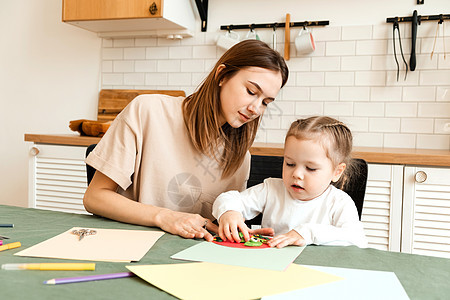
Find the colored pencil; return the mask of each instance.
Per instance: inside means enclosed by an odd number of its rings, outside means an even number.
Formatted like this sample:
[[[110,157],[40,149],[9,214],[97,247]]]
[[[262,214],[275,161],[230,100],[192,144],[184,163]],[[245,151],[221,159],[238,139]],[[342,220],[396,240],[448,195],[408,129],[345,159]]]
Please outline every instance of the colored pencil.
[[[0,224],[0,228],[1,227],[13,228],[14,226],[14,224]]]
[[[83,270],[81,271],[88,270],[95,270],[95,263],[26,263],[24,264],[3,264],[1,269],[10,270]]]
[[[135,274],[131,272],[123,272],[121,273],[117,273],[103,274],[86,276],[76,277],[57,278],[44,281],[44,284],[48,284],[53,285],[62,284],[73,283],[90,281],[103,280],[120,278],[131,277],[135,276]]]
[[[17,248],[21,246],[21,243],[19,242],[12,242],[14,243],[5,244],[1,246],[0,247],[0,251],[2,251],[10,249]]]

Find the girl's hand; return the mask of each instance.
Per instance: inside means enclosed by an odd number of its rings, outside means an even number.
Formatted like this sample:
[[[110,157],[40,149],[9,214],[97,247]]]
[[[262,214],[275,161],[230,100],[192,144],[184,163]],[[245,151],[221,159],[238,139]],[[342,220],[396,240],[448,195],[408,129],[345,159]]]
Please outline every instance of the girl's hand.
[[[207,229],[217,233],[217,226],[210,221],[197,214],[193,214],[181,212],[177,212],[170,210],[166,209],[162,209],[158,214],[159,226],[161,229],[172,234],[178,235],[185,238],[203,238],[207,241],[211,242],[213,240],[213,236],[209,233]]]
[[[276,236],[268,242],[268,246],[273,247],[282,248],[289,245],[304,246],[306,243],[303,237],[298,233],[294,230],[292,230],[285,234]]]
[[[219,235],[221,239],[225,241],[227,240],[234,241],[239,243],[241,239],[240,238],[238,232],[241,231],[244,237],[245,241],[248,241],[250,237],[249,230],[244,221],[242,214],[236,211],[227,211],[220,217],[219,222]]]

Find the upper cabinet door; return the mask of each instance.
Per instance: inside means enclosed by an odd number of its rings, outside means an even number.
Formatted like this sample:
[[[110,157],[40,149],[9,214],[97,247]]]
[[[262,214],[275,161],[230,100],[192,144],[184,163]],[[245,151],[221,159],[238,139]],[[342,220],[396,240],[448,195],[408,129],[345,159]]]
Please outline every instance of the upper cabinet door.
[[[63,0],[63,21],[77,21],[100,20],[124,19],[145,18],[162,17],[162,0]]]

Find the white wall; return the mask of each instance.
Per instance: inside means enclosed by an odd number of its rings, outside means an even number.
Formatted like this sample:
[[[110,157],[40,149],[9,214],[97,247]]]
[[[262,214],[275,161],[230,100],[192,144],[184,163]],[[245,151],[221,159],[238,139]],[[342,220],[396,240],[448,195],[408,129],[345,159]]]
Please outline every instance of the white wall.
[[[354,146],[435,149],[450,150],[450,134],[444,131],[444,125],[450,122],[450,21],[444,23],[439,30],[434,57],[430,58],[437,26],[437,21],[424,22],[419,26],[417,44],[417,68],[404,79],[405,70],[397,43],[398,59],[401,67],[400,80],[396,81],[396,69],[392,44],[392,24],[385,22],[386,18],[394,16],[409,16],[416,5],[405,5],[406,1],[397,1],[388,8],[389,1],[382,1],[372,8],[369,3],[359,9],[356,1],[321,1],[324,17],[319,11],[317,2],[311,3],[301,19],[293,17],[291,21],[318,20],[330,19],[330,26],[311,27],[316,43],[316,51],[308,55],[297,55],[293,42],[300,29],[294,27],[291,32],[291,58],[287,63],[290,70],[289,81],[265,114],[256,140],[260,142],[283,143],[285,133],[291,122],[297,118],[313,115],[330,115],[346,122],[355,134]],[[210,22],[206,33],[196,32],[194,37],[181,40],[168,40],[163,38],[109,39],[103,41],[102,64],[102,88],[157,89],[182,89],[188,94],[194,91],[224,51],[216,47],[215,40],[224,31],[219,31],[220,25],[262,23],[274,22],[288,10],[299,16],[302,1],[281,1],[283,7],[272,1],[212,1],[209,13]],[[400,28],[405,59],[409,62],[411,47],[411,23],[401,23]],[[450,13],[450,0],[440,1],[441,7],[434,0],[430,14]],[[256,29],[262,40],[271,44],[272,29]],[[278,29],[277,50],[284,54],[284,29]],[[356,17],[356,25],[348,25],[345,21],[357,13],[367,16],[367,20]],[[243,39],[249,30],[237,30]],[[307,17],[311,13],[317,15],[317,19]],[[399,3],[404,14],[397,13],[400,9]],[[256,12],[249,16],[250,11]]]
[[[0,5],[0,105],[0,204],[27,206],[28,149],[30,145],[24,141],[24,133],[72,133],[68,127],[70,120],[82,118],[95,118],[99,86],[100,54],[101,40],[94,34],[61,22],[62,0],[21,0],[7,1],[1,0]]]

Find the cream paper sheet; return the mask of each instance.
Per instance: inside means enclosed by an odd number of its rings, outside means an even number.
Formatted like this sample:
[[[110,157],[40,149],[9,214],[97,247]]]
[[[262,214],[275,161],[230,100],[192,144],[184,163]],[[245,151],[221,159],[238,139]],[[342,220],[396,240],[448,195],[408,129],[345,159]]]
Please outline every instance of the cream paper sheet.
[[[74,227],[54,237],[14,254],[20,256],[67,259],[95,261],[124,262],[139,261],[149,250],[154,244],[164,233],[163,231],[128,230],[89,228],[84,228],[98,231],[95,235],[90,235],[86,236],[80,241],[77,235],[72,234],[72,231],[82,229],[81,227]]]

